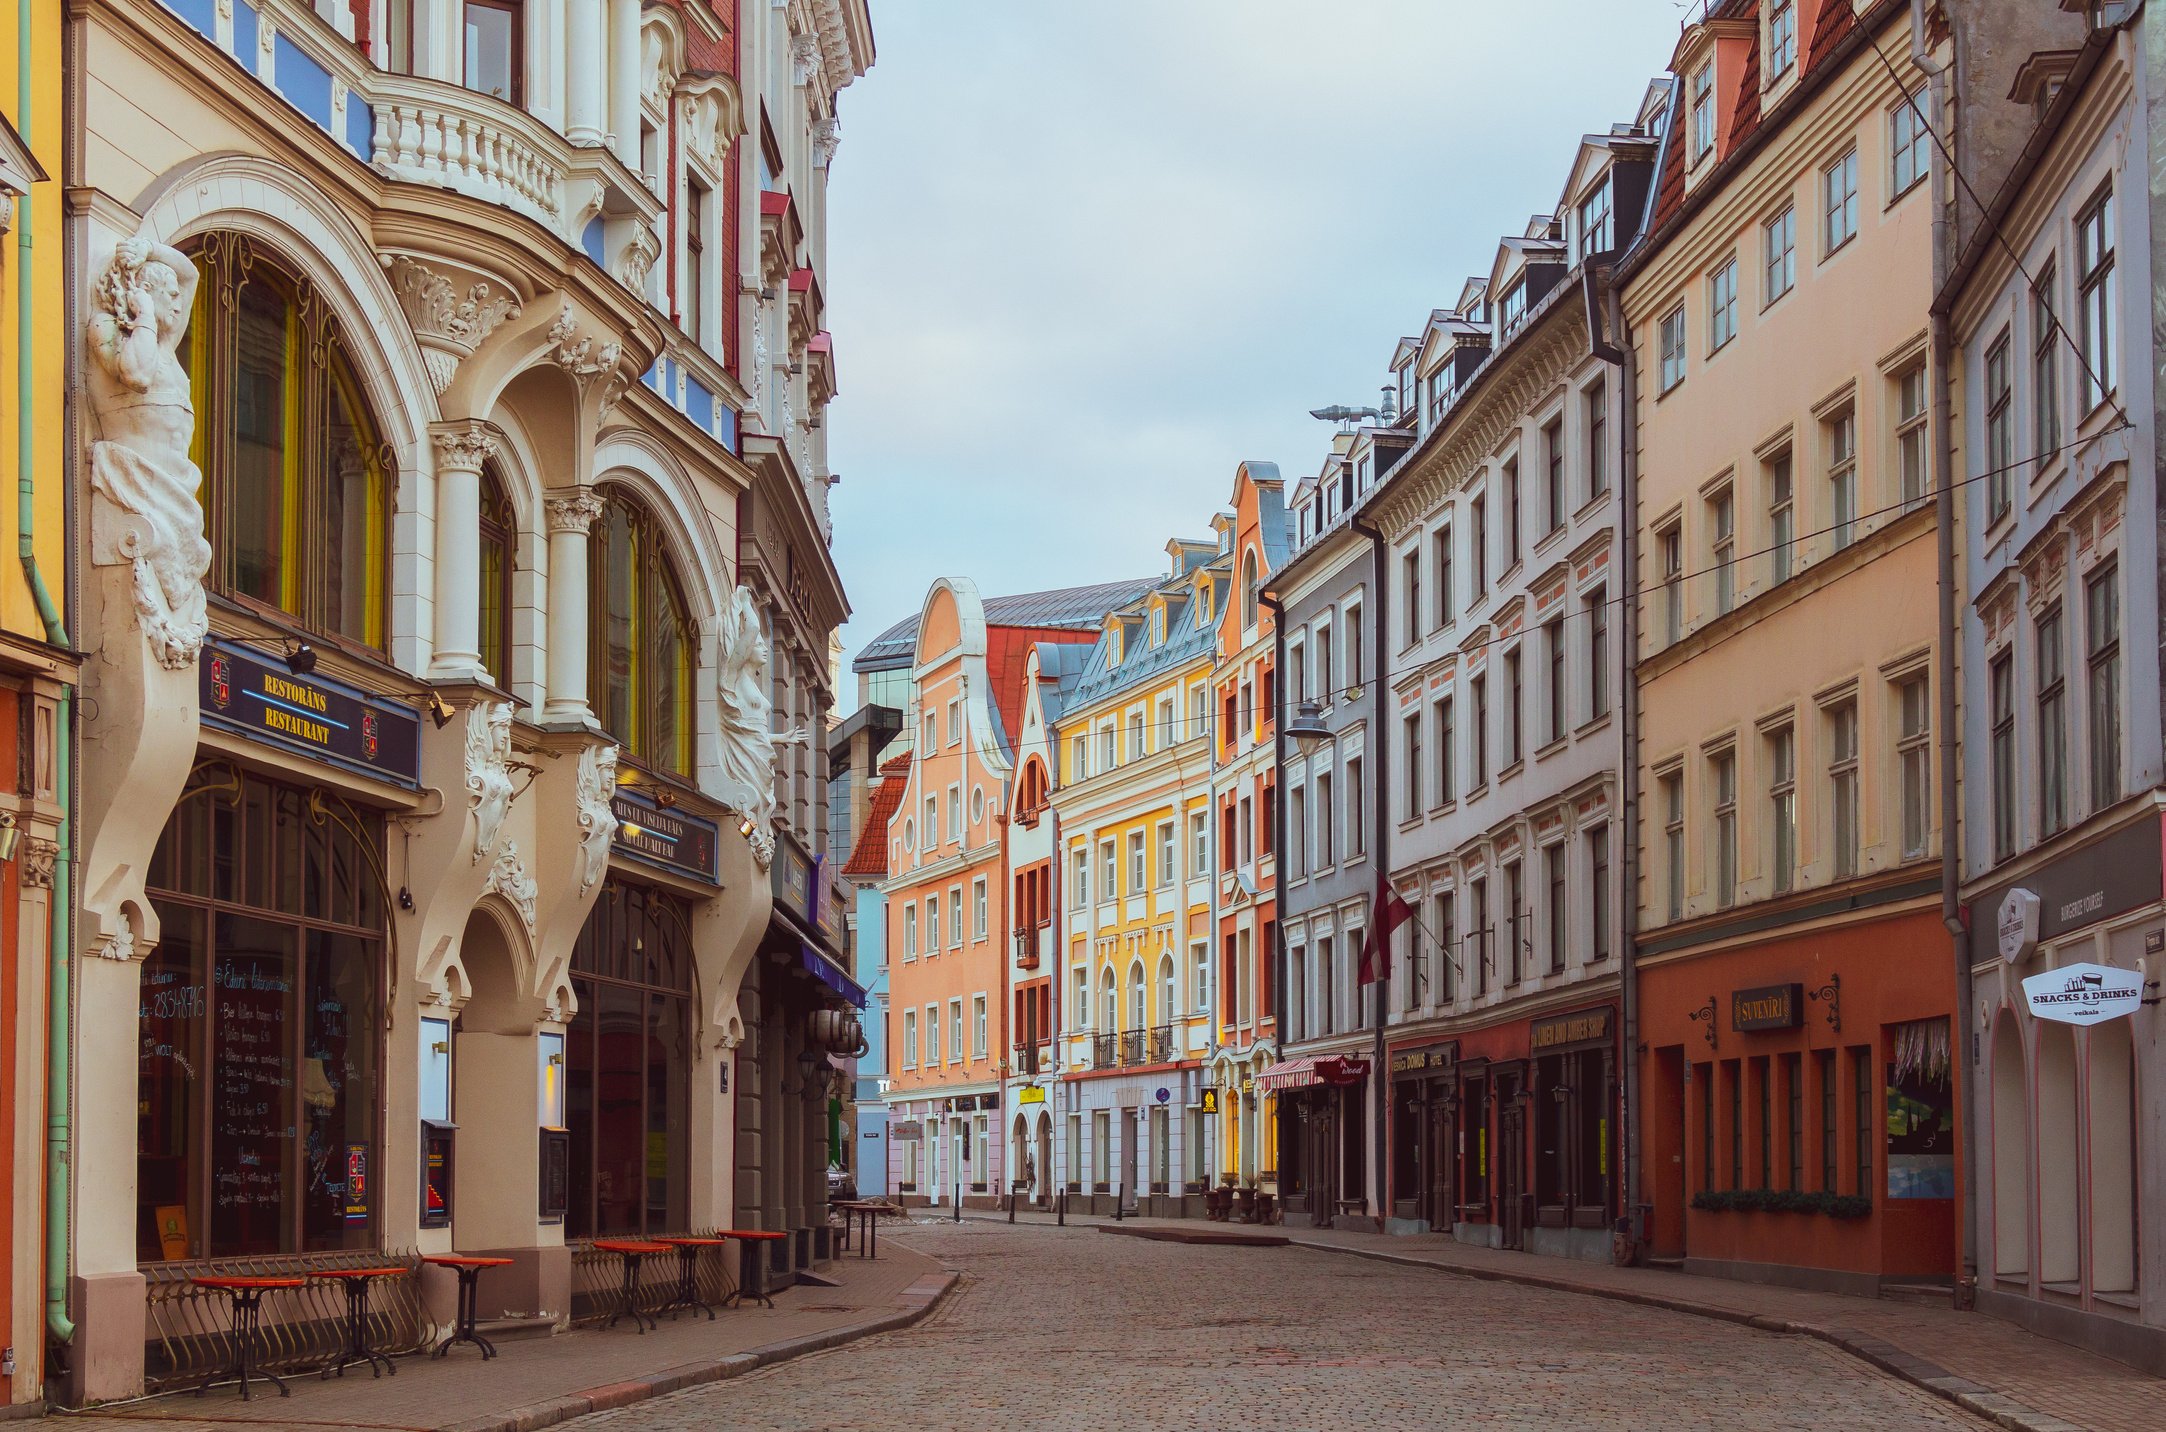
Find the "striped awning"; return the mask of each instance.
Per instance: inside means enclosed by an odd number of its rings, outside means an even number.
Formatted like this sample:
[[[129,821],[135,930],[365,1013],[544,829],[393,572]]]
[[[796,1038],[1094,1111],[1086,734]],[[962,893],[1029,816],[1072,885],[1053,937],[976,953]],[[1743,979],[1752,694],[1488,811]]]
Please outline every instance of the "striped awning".
[[[1323,1085],[1346,1085],[1359,1082],[1369,1072],[1369,1060],[1348,1056],[1310,1056],[1278,1062],[1256,1077],[1256,1086],[1260,1091],[1273,1092]]]

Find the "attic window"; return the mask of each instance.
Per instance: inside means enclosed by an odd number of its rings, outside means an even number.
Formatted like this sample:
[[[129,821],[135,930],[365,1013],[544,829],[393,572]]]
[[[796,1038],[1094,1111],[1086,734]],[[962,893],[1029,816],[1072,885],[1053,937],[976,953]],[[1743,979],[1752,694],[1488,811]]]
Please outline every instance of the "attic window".
[[[1715,141],[1714,70],[1712,60],[1702,64],[1693,76],[1691,83],[1690,133],[1692,162],[1697,163],[1713,148]]]
[[[1211,593],[1208,586],[1199,586],[1196,593],[1197,626],[1202,627],[1208,625],[1211,619]]]
[[[1611,194],[1607,176],[1580,204],[1578,210],[1579,236],[1579,258],[1606,251],[1613,247]]]
[[[1513,283],[1503,295],[1500,312],[1501,322],[1504,332],[1509,333],[1524,319],[1526,311],[1526,299],[1525,284],[1523,279]]]
[[[1795,0],[1770,0],[1767,28],[1768,77],[1772,80],[1786,74],[1795,65],[1797,52]]]
[[[1152,644],[1155,646],[1163,644],[1165,637],[1165,620],[1166,612],[1163,605],[1156,605],[1152,611]]]

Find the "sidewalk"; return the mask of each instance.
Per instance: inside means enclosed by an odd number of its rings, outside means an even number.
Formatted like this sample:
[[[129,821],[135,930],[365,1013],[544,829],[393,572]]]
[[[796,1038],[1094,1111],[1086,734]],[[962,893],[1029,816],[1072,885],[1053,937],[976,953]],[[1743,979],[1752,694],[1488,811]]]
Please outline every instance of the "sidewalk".
[[[1267,1231],[1286,1235],[1294,1245],[1438,1269],[1456,1275],[1528,1284],[1741,1322],[1766,1330],[1817,1337],[2016,1432],[2155,1432],[2166,1427],[2166,1381],[1984,1314],[1954,1312],[1953,1308],[1818,1293],[1659,1270],[1631,1268],[1473,1247],[1440,1235],[1387,1235],[1279,1225]],[[1195,1227],[1200,1220],[1130,1220],[1128,1226]],[[1111,1219],[1070,1215],[1069,1223],[1114,1225]],[[1051,1222],[1050,1215],[1018,1214],[1019,1221]]]
[[[63,1416],[74,1432],[229,1432],[237,1424],[336,1432],[524,1432],[708,1382],[736,1377],[761,1366],[913,1323],[931,1311],[955,1280],[934,1260],[885,1239],[875,1261],[846,1254],[822,1272],[841,1287],[797,1285],[777,1294],[773,1311],[754,1305],[662,1324],[657,1331],[636,1335],[629,1325],[502,1342],[496,1359],[483,1362],[474,1348],[458,1347],[445,1359],[400,1358],[397,1375],[374,1379],[358,1368],[326,1383],[311,1373],[287,1378],[293,1395],[282,1399],[268,1387],[244,1403],[232,1387],[215,1387],[204,1397],[183,1393]]]

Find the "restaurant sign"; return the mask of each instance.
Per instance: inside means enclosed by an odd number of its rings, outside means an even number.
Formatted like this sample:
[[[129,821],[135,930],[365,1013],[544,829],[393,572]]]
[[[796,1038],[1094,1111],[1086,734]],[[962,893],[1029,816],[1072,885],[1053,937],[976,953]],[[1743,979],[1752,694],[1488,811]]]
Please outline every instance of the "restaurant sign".
[[[718,825],[703,818],[664,807],[635,786],[619,786],[611,804],[619,823],[614,842],[615,851],[658,868],[710,884],[719,884],[718,849]]]
[[[2092,1025],[2133,1013],[2143,1001],[2141,973],[2090,963],[2066,965],[2023,980],[2022,985],[2031,1013],[2038,1018],[2075,1025]]]
[[[1530,1049],[1536,1051],[1609,1038],[1611,1009],[1604,1008],[1536,1021],[1532,1024],[1530,1032]]]
[[[1393,1052],[1390,1057],[1390,1070],[1393,1075],[1449,1072],[1456,1063],[1456,1043],[1445,1043]]]
[[[1043,1086],[1025,1086],[1018,1090],[1017,1101],[1019,1105],[1041,1104],[1045,1102],[1046,1092]]]
[[[1734,1031],[1747,1032],[1797,1028],[1802,1022],[1802,986],[1799,982],[1779,985],[1736,990],[1732,996],[1732,1026]]]
[[[419,716],[412,708],[321,677],[300,675],[240,644],[214,639],[207,642],[198,665],[201,712],[204,722],[324,762],[410,788],[418,787]]]

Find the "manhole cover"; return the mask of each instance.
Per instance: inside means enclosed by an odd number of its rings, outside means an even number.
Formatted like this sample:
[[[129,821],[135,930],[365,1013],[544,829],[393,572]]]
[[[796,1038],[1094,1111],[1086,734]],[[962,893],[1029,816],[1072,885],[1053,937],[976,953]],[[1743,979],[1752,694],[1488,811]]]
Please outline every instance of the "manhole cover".
[[[860,1307],[849,1305],[834,1305],[808,1304],[799,1306],[798,1311],[828,1313],[849,1313],[863,1311]]]

